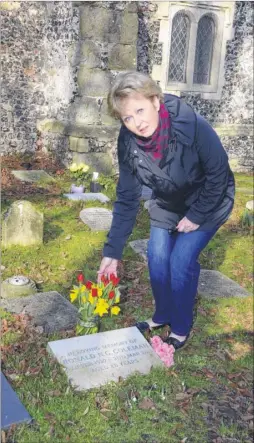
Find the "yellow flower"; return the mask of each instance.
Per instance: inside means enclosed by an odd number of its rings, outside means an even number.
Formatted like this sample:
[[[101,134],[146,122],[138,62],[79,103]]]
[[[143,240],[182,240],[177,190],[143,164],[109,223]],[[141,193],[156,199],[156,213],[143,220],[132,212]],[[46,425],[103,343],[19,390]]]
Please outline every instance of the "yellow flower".
[[[82,169],[83,172],[85,173],[89,170],[89,166],[88,165],[84,165]]]
[[[87,299],[85,295],[84,294],[81,298],[81,301],[84,303],[86,303]]]
[[[78,295],[79,289],[75,289],[71,291],[70,294],[70,299],[72,303],[77,299]]]
[[[71,172],[76,172],[78,168],[77,164],[75,163],[73,163],[69,168]]]
[[[108,312],[109,304],[104,299],[100,298],[97,303],[94,313],[94,314],[98,314],[101,317],[105,314],[109,313]]]
[[[98,288],[98,293],[97,291],[98,297],[101,297],[103,292],[101,288]]]
[[[118,315],[120,311],[120,308],[116,306],[115,306],[111,308],[111,315]]]

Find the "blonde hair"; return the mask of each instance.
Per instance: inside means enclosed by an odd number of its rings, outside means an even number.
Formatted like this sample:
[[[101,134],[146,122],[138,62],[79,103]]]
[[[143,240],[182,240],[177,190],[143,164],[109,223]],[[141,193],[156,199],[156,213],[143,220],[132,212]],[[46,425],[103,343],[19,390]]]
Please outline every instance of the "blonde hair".
[[[146,98],[150,99],[156,95],[161,102],[163,102],[163,94],[161,89],[159,85],[149,76],[140,72],[134,71],[129,71],[122,73],[118,74],[113,85],[112,86],[108,95],[107,102],[110,115],[117,118],[120,118],[120,112],[119,108],[121,100],[133,94],[138,93],[142,94]]]

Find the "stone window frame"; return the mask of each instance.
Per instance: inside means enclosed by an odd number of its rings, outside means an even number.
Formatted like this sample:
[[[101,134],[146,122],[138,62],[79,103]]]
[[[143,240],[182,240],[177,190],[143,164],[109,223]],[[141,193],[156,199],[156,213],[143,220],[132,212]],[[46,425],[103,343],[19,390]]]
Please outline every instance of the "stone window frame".
[[[210,1],[208,2],[178,2],[158,2],[155,18],[160,21],[159,42],[162,42],[162,65],[153,65],[152,72],[152,76],[160,85],[164,93],[173,93],[180,96],[182,92],[188,92],[199,93],[203,99],[220,99],[224,82],[224,65],[226,54],[226,42],[234,37],[233,23],[235,8],[235,1],[227,2]],[[189,18],[191,23],[188,55],[187,62],[187,83],[172,82],[168,83],[168,75],[172,22],[175,15],[180,12],[185,13]],[[193,77],[195,58],[198,22],[204,15],[208,15],[214,20],[215,30],[215,35],[212,58],[211,76],[209,85],[193,84]]]

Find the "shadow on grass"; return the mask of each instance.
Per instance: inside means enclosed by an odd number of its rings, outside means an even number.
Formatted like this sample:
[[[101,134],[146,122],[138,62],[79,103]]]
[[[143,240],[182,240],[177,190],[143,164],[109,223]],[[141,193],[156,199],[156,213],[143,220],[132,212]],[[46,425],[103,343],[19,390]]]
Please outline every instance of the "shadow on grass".
[[[57,225],[54,224],[47,221],[45,221],[44,224],[44,228],[43,243],[47,243],[55,239],[61,235],[64,231],[62,228]]]

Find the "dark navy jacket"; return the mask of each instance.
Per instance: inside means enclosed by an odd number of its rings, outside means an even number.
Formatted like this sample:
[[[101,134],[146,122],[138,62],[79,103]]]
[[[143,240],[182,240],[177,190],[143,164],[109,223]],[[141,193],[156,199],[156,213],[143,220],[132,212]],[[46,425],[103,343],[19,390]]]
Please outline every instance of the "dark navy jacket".
[[[121,126],[118,143],[119,179],[117,187],[117,199],[114,205],[112,225],[103,252],[103,256],[120,259],[127,240],[132,231],[138,210],[141,194],[142,184],[150,187],[153,192],[152,201],[149,208],[151,225],[169,229],[173,231],[180,220],[185,216],[191,221],[200,225],[199,230],[207,231],[220,226],[226,221],[233,207],[234,195],[234,179],[228,163],[228,157],[216,133],[206,120],[193,111],[192,107],[176,96],[166,94],[164,102],[170,114],[171,121],[169,145],[165,150],[159,165],[138,146],[134,135],[125,126]]]

